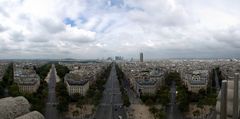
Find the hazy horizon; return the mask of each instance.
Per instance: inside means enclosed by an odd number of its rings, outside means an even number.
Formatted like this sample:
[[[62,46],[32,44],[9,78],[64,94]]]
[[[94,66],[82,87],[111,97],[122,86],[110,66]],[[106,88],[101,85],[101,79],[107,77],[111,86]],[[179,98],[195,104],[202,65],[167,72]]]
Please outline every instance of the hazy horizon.
[[[129,59],[133,57],[135,59],[139,58],[139,53],[144,52],[144,59],[192,58],[239,58],[240,54],[240,1],[236,0],[231,0],[227,1],[223,0],[190,0],[152,0],[151,2],[144,0],[52,0],[0,0],[0,59],[61,59],[65,58],[84,59],[98,59],[117,56],[122,56]]]

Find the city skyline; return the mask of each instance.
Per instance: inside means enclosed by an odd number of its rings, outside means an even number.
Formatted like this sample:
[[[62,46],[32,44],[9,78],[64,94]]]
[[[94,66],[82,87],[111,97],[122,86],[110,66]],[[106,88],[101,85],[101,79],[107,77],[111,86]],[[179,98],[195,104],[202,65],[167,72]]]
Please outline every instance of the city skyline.
[[[184,58],[239,58],[240,42],[240,18],[239,9],[240,2],[236,0],[227,1],[221,0],[214,0],[210,1],[206,0],[199,1],[195,0],[191,1],[184,0],[180,1],[174,0],[154,0],[151,2],[143,0],[82,0],[76,1],[72,0],[68,1],[62,0],[43,0],[39,1],[27,0],[2,0],[0,3],[0,59],[59,59],[66,58],[87,59],[108,58],[106,57],[122,56],[125,58],[133,58],[138,59],[140,51],[144,53],[144,59]]]

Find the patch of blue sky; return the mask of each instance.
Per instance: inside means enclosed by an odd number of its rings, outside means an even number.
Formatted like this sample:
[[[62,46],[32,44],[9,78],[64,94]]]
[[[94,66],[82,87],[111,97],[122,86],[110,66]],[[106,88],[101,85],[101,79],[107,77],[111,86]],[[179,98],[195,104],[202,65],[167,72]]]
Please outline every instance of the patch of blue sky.
[[[87,18],[83,16],[81,16],[78,18],[81,22],[82,23],[86,23],[87,22]]]
[[[124,1],[122,0],[111,0],[111,6],[113,6],[122,7],[124,5]]]
[[[65,18],[64,21],[65,24],[67,25],[76,26],[75,21],[69,18]]]
[[[142,8],[134,5],[135,6],[131,5],[130,5],[124,2],[124,0],[109,0],[108,3],[109,1],[108,7],[116,7],[124,11],[128,11],[135,10],[144,11]]]

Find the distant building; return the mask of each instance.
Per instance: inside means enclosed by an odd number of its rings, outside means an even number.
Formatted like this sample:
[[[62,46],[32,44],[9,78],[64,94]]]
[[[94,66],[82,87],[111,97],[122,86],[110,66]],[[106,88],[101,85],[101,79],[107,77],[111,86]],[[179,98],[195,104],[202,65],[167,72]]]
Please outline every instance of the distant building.
[[[155,68],[151,70],[149,74],[150,79],[158,81],[157,82],[158,87],[163,86],[165,82],[163,81],[165,81],[165,77],[166,71],[162,68]]]
[[[19,87],[19,91],[25,93],[32,93],[36,92],[40,85],[40,78],[32,68],[32,66],[30,66],[28,67],[21,64],[19,65],[15,65],[14,68],[14,81]]]
[[[135,85],[136,89],[135,90],[137,91],[139,95],[142,94],[154,94],[156,92],[157,88],[157,80],[151,79],[138,79],[140,80],[136,80],[136,87]]]
[[[40,78],[39,77],[35,77],[29,78],[29,77],[23,81],[20,81],[17,83],[19,87],[19,91],[21,92],[28,93],[32,93],[37,92],[38,87],[39,89],[40,83]]]
[[[110,57],[107,58],[108,61],[112,61],[113,59]]]
[[[207,87],[207,86],[209,78],[209,74],[208,70],[196,70],[191,73],[186,75],[186,80],[185,80],[189,91],[193,92],[198,93],[198,91],[201,89],[205,89],[206,91]]]
[[[161,68],[155,68],[153,69],[139,72],[140,74],[136,77],[135,82],[135,90],[139,95],[142,94],[154,94],[158,88],[159,87],[163,85],[164,84],[165,74],[166,72]]]
[[[123,57],[121,56],[115,56],[115,60],[117,61],[118,59],[118,61],[123,60]]]
[[[143,53],[141,51],[140,56],[140,62],[143,62]]]
[[[70,73],[68,74],[64,77],[65,81],[66,86],[67,84],[67,89],[68,93],[70,96],[77,93],[84,96],[89,88],[89,79],[86,77],[81,77],[81,76],[77,74]]]

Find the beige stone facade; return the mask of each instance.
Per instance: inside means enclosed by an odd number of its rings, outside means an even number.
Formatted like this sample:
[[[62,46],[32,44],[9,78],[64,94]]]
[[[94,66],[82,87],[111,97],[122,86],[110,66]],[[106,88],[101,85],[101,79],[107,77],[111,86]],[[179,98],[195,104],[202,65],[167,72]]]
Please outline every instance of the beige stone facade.
[[[19,88],[20,93],[21,92],[28,93],[32,93],[37,92],[38,87],[39,89],[40,84],[40,80],[37,80],[37,81],[31,84],[18,84]]]
[[[71,95],[78,93],[82,95],[85,95],[87,91],[89,88],[89,82],[85,83],[87,84],[81,85],[68,85],[70,84],[66,82],[67,88],[67,90],[70,96]]]
[[[74,74],[70,73],[66,75],[65,78],[65,83],[67,86],[67,90],[69,95],[72,95],[77,93],[84,96],[88,90],[89,88],[89,80],[79,76],[78,74]]]

